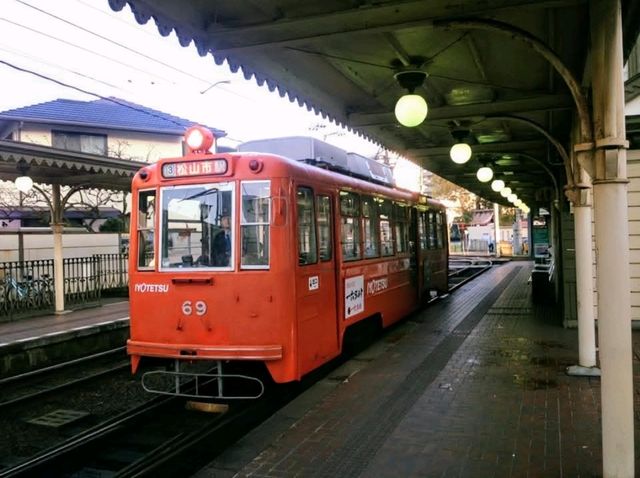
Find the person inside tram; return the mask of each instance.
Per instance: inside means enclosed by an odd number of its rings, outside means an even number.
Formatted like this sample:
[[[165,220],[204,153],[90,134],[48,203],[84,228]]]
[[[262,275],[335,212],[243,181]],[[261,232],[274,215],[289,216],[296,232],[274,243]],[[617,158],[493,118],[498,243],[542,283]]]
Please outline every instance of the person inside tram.
[[[215,236],[213,242],[213,266],[220,267],[224,267],[229,266],[229,263],[231,255],[231,241],[230,218],[228,215],[222,215],[220,222],[222,228]]]

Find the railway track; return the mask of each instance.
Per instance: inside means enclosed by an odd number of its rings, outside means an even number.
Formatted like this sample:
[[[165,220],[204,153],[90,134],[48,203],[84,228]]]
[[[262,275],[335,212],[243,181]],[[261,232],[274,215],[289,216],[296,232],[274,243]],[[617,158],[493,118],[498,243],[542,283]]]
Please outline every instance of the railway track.
[[[491,268],[494,265],[491,259],[479,257],[462,257],[458,258],[449,258],[449,275],[448,279],[449,287],[449,292],[451,292],[477,277],[479,275]]]
[[[271,415],[299,392],[288,386],[277,393],[268,395],[264,400],[234,403],[225,413],[204,413],[188,409],[183,399],[172,397],[159,397],[83,432],[13,467],[0,471],[0,477],[74,477],[117,476],[122,477],[145,476],[183,476],[193,473],[221,451]]]
[[[60,393],[67,389],[84,384],[109,375],[127,370],[130,366],[126,356],[124,346],[114,349],[90,355],[85,357],[1,379],[0,384],[2,391],[2,398],[0,398],[0,411],[13,405],[22,404],[28,401],[41,398],[54,393]]]

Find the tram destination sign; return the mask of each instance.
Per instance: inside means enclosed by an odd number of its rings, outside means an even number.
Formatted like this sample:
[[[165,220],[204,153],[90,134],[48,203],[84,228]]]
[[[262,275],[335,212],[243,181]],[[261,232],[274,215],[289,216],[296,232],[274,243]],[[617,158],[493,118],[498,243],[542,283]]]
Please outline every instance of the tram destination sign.
[[[227,161],[224,159],[195,160],[166,163],[162,165],[162,177],[171,179],[185,177],[209,175],[219,175],[227,172]]]

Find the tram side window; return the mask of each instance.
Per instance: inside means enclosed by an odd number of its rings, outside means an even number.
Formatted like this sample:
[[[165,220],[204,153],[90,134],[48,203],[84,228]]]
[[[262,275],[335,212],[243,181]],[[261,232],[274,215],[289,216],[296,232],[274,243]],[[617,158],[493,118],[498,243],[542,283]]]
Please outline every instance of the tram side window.
[[[440,249],[444,247],[443,230],[443,221],[442,214],[438,212],[439,213],[435,213],[436,217],[436,221],[437,229],[436,227],[437,243],[437,248]]]
[[[428,211],[428,240],[429,238],[428,245],[429,249],[435,249],[437,244],[436,234],[435,211]]]
[[[427,212],[423,211],[419,211],[419,221],[418,228],[419,226],[420,245],[420,249],[425,250],[428,248],[427,229],[427,217],[426,219]]]
[[[354,193],[341,191],[340,196],[341,230],[341,242],[343,259],[346,261],[359,259],[361,257],[360,244],[360,199],[358,195]]]
[[[313,200],[313,193],[311,189],[306,187],[299,187],[297,191],[297,209],[298,231],[298,244],[299,264],[302,265],[312,264],[317,262],[316,236],[315,225],[315,214]]]
[[[408,251],[408,225],[407,216],[408,208],[403,205],[395,204],[394,207],[396,242],[396,251],[399,253]]]
[[[270,181],[248,181],[241,184],[242,203],[241,216],[241,267],[246,268],[269,268],[269,234],[270,202]]]
[[[362,210],[364,230],[364,254],[365,258],[379,257],[378,242],[379,244],[378,225],[378,204],[372,197],[362,197]]]
[[[140,191],[138,197],[138,216],[137,227],[138,249],[138,268],[150,270],[155,266],[155,247],[154,235],[156,207],[156,194],[155,190],[148,190],[144,191]]]
[[[333,252],[332,249],[331,221],[331,201],[329,196],[317,196],[317,209],[318,231],[319,251],[320,261],[331,261]]]
[[[380,212],[379,216],[380,220],[379,224],[380,226],[381,248],[382,256],[394,256],[393,240],[391,222],[391,217],[392,205],[390,201],[386,200],[380,203]]]

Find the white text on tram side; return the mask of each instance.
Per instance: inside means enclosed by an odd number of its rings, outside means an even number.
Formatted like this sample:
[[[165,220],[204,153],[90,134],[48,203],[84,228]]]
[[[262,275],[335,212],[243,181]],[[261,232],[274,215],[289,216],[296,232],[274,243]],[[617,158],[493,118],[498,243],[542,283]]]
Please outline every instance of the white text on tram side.
[[[372,280],[367,283],[367,295],[372,295],[377,293],[388,288],[388,278],[381,278]]]
[[[166,284],[155,284],[143,283],[139,283],[134,285],[134,291],[142,293],[169,293],[169,286]]]

